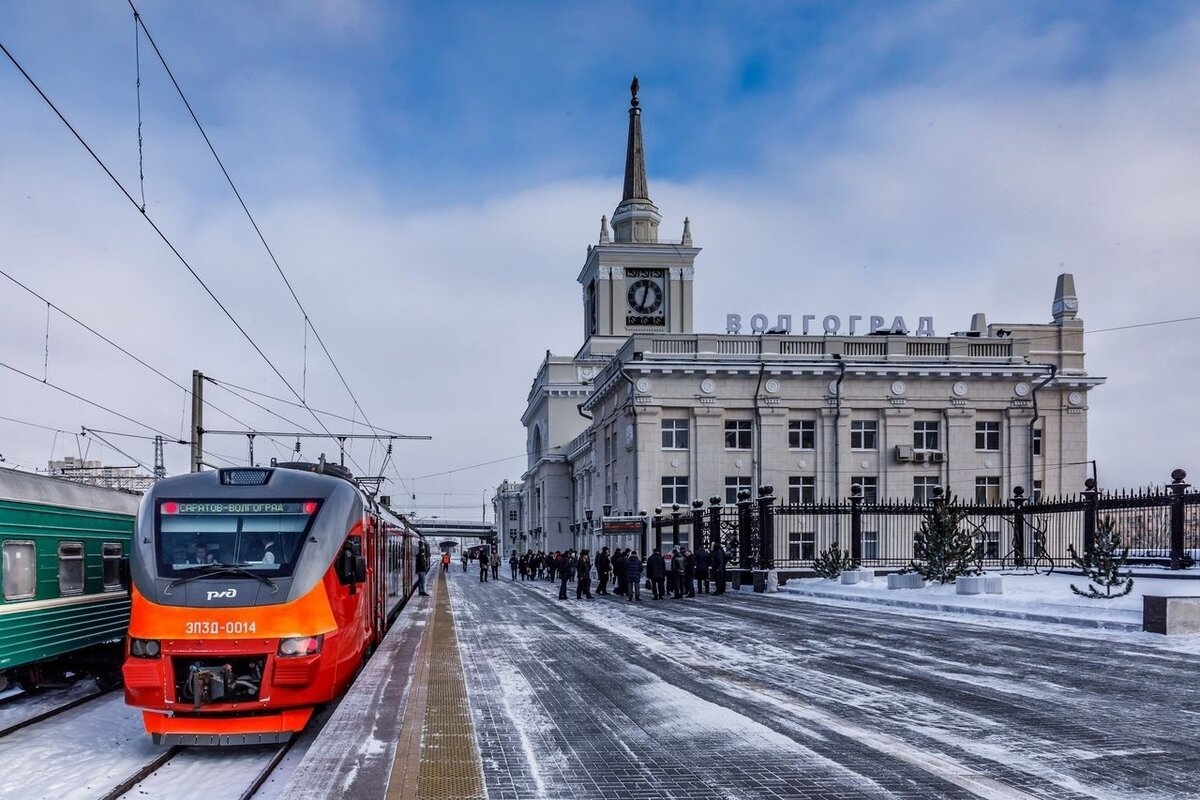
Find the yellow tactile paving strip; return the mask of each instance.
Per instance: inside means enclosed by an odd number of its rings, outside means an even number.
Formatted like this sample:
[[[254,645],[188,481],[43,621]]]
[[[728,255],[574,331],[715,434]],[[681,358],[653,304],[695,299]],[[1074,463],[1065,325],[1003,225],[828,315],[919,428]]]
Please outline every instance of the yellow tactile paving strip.
[[[481,766],[457,643],[446,578],[439,575],[435,591],[435,607],[430,625],[422,641],[401,737],[387,795],[388,800],[482,800],[486,797]]]

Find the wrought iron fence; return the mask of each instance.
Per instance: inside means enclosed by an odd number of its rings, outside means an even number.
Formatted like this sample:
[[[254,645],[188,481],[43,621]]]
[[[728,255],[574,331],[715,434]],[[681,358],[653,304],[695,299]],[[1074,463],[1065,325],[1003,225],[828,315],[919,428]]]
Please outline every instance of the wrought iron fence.
[[[1029,502],[1018,489],[1009,501],[996,504],[954,504],[962,512],[961,527],[974,537],[976,562],[981,566],[1018,567],[1051,567],[1071,564],[1070,549],[1081,553],[1092,547],[1098,526],[1110,521],[1132,563],[1188,568],[1200,561],[1200,492],[1188,492],[1183,470],[1176,470],[1166,489],[1112,493],[1100,492],[1090,479],[1080,496]],[[668,549],[677,539],[682,546],[712,548],[715,531],[729,556],[730,568],[755,569],[780,568],[807,569],[819,554],[836,543],[863,566],[903,567],[913,562],[915,538],[934,506],[915,502],[866,503],[859,494],[841,502],[776,505],[769,486],[763,486],[754,500],[744,489],[735,506],[722,505],[717,497],[707,508],[698,501],[691,508],[653,517],[651,525],[658,544]]]

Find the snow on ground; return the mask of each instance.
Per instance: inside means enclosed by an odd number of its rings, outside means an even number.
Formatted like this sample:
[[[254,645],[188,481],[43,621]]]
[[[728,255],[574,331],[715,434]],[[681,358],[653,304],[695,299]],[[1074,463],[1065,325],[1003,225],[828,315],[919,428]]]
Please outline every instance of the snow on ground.
[[[1200,596],[1200,580],[1137,577],[1131,594],[1118,598],[1101,600],[1077,596],[1070,589],[1071,583],[1086,591],[1086,582],[1082,576],[1058,573],[1046,575],[1008,573],[989,571],[986,575],[999,575],[1003,577],[1004,594],[959,595],[955,585],[931,584],[922,589],[888,589],[886,577],[880,575],[870,582],[846,585],[837,580],[815,578],[789,579],[778,595],[788,599],[813,598],[873,603],[990,616],[1011,617],[1093,627],[1111,627],[1121,630],[1141,630],[1143,597],[1147,595]]]
[[[82,680],[63,688],[47,689],[28,696],[19,689],[9,689],[4,695],[5,702],[0,708],[0,729],[6,728],[52,710],[69,702],[97,692],[95,682],[88,680]]]
[[[0,797],[24,800],[91,800],[102,795],[155,757],[163,748],[153,744],[143,729],[140,712],[125,705],[121,693],[112,693],[0,740]]]

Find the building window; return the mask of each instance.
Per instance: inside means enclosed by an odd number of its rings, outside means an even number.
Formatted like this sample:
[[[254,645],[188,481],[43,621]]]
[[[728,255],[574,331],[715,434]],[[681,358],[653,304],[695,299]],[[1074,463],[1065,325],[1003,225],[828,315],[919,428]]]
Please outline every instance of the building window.
[[[84,566],[83,555],[84,551],[82,543],[70,543],[64,542],[59,545],[58,556],[58,574],[60,595],[78,594],[82,592],[84,583]]]
[[[20,600],[34,597],[36,592],[35,557],[35,544],[31,541],[4,541],[3,546],[3,581],[4,599],[9,600]]]
[[[800,504],[812,504],[816,502],[815,487],[815,476],[793,476],[788,478],[788,503],[793,505]]]
[[[690,503],[690,499],[688,490],[689,480],[688,476],[664,476],[662,480],[662,505],[667,506],[674,504],[686,506]]]
[[[851,425],[851,448],[858,450],[877,450],[878,424],[876,420],[852,420]]]
[[[725,449],[748,450],[752,449],[752,422],[748,420],[726,420],[724,424]]]
[[[789,448],[796,449],[811,450],[815,449],[815,435],[816,425],[815,420],[790,420],[788,434],[789,440]]]
[[[939,484],[939,477],[930,475],[925,475],[921,476],[915,476],[913,480],[913,501],[917,504],[928,504],[932,502],[934,498],[933,491]]]
[[[120,565],[123,554],[123,545],[119,543],[103,543],[102,548],[102,581],[104,590],[109,591],[121,589],[120,570]]]
[[[874,560],[879,558],[878,551],[878,531],[862,531],[862,558],[865,560]]]
[[[998,504],[1000,501],[1000,476],[977,476],[975,480],[975,502],[978,504]]]
[[[516,522],[518,518],[516,509],[510,509],[508,513],[508,520],[511,522]]]
[[[689,424],[687,419],[663,419],[661,425],[662,449],[668,450],[683,449],[689,449]]]
[[[857,476],[851,478],[851,484],[860,486],[862,490],[863,503],[873,504],[878,502],[878,476]]]
[[[978,451],[985,451],[998,452],[1000,449],[1000,422],[996,421],[994,422],[984,421],[975,423],[975,449]]]
[[[811,560],[815,558],[815,533],[812,531],[788,532],[788,559],[793,561],[802,560]]]
[[[1033,428],[1032,445],[1032,453],[1034,456],[1038,456],[1042,455],[1043,435],[1042,429],[1038,428]]]
[[[936,451],[940,449],[939,444],[940,423],[936,421],[915,421],[913,428],[913,450],[925,450]]]
[[[1033,480],[1033,497],[1032,499],[1034,503],[1040,502],[1042,500],[1043,490],[1043,480]]]
[[[727,476],[725,479],[725,503],[731,505],[737,503],[737,494],[742,489],[752,489],[752,479],[748,477]]]

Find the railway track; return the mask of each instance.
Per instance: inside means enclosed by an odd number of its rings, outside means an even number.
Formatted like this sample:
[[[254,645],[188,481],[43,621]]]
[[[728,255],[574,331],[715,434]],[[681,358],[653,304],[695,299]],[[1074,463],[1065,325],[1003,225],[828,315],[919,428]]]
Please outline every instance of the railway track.
[[[98,800],[117,800],[128,797],[156,796],[157,783],[170,786],[178,778],[166,773],[174,766],[185,772],[189,766],[178,762],[220,759],[222,785],[205,789],[205,796],[236,798],[240,800],[251,800],[259,791],[295,744],[296,736],[290,741],[278,746],[268,755],[264,753],[260,758],[247,758],[244,750],[232,749],[223,752],[205,747],[171,746],[140,767],[102,796]]]
[[[113,689],[107,689],[94,692],[74,699],[45,711],[20,720],[0,729],[0,739],[18,731],[54,717],[62,713],[78,707],[109,693]],[[12,705],[25,696],[18,696],[12,699]]]

